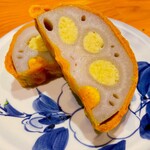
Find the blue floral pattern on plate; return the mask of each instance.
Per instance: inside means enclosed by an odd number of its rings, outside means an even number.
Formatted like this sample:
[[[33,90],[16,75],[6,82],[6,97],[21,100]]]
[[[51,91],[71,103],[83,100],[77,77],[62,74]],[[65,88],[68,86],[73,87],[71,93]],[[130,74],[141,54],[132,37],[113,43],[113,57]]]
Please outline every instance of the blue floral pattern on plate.
[[[69,85],[65,83],[62,85],[60,93],[58,96],[57,101],[55,101],[51,98],[45,94],[40,91],[39,89],[35,88],[39,96],[33,101],[33,108],[35,112],[30,114],[31,113],[25,113],[21,112],[13,107],[7,100],[4,105],[0,105],[0,115],[2,116],[22,118],[22,123],[24,126],[25,131],[32,132],[37,132],[41,134],[41,135],[36,141],[32,149],[35,150],[62,150],[66,148],[69,141],[69,133],[73,134],[76,141],[88,148],[97,148],[97,150],[126,150],[126,140],[131,137],[138,131],[140,136],[143,139],[150,139],[150,64],[147,62],[140,61],[142,62],[138,62],[139,70],[139,79],[137,87],[137,91],[139,96],[140,101],[139,105],[135,109],[132,105],[132,101],[133,102],[139,101],[137,97],[133,97],[129,110],[126,116],[123,120],[121,124],[115,129],[107,133],[98,134],[93,130],[91,126],[87,126],[88,119],[85,117],[84,112],[83,106],[78,104],[76,108],[71,110],[67,112],[65,108],[61,107],[61,99],[64,93],[64,87]],[[122,132],[119,136],[118,131],[119,133],[124,123],[125,128],[131,121],[129,116],[132,116],[132,121],[135,121],[135,126],[133,125],[129,132]],[[68,122],[68,128],[64,127],[64,122]],[[83,140],[85,133],[87,140]],[[82,131],[83,134],[80,133],[79,130]],[[90,135],[86,134],[90,132]],[[78,126],[75,125],[78,124]]]

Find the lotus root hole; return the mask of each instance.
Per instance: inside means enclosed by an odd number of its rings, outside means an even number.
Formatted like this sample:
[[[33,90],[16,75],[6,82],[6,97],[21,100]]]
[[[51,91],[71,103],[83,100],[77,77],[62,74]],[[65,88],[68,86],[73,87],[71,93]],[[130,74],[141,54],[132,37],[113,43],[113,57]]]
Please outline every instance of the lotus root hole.
[[[119,96],[117,94],[113,94],[113,97],[117,99],[119,99]]]
[[[21,53],[25,52],[22,50],[17,51],[20,53]]]
[[[112,106],[116,105],[111,101],[109,101],[109,104]]]
[[[49,20],[45,19],[44,21],[44,25],[45,27],[48,31],[52,31],[53,30],[53,26],[51,22]]]
[[[119,57],[119,53],[114,53],[114,57]]]
[[[86,16],[84,15],[81,17],[81,21],[85,21],[86,20]]]
[[[22,59],[24,57],[20,56],[17,56],[18,59]]]

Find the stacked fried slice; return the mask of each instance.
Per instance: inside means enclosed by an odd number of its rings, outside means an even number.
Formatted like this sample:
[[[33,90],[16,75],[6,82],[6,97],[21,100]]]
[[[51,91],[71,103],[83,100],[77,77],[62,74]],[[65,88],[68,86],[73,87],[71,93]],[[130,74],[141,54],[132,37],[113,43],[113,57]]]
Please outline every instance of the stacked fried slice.
[[[44,43],[39,33],[35,27],[35,26],[34,22],[30,22],[19,29],[14,36],[11,42],[9,50],[6,56],[5,63],[6,68],[19,82],[23,87],[35,87],[37,86],[48,82],[62,76],[62,74],[59,66],[49,52]]]

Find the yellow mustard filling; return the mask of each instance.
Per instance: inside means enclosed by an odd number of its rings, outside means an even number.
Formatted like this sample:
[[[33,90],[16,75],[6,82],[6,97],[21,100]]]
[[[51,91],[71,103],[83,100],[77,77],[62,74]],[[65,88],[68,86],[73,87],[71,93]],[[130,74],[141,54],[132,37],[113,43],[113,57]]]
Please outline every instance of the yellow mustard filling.
[[[74,44],[77,39],[78,34],[78,30],[77,26],[76,26],[74,21],[68,17],[63,16],[63,17],[60,18],[58,26],[59,30],[59,34],[62,41],[67,44]]]
[[[36,36],[31,38],[28,44],[28,45],[31,49],[44,52],[44,51],[48,51],[47,47],[46,47],[42,38],[40,35],[38,35]]]
[[[85,50],[91,53],[99,53],[103,46],[104,46],[104,42],[100,35],[96,32],[95,32],[89,31],[91,32],[88,32],[85,36],[83,40],[83,45]]]
[[[41,65],[45,65],[43,63],[43,59],[40,57],[33,57],[35,58],[30,58],[28,62],[29,69],[35,68],[39,68],[43,66]]]
[[[99,83],[101,84],[108,85],[108,86],[115,85],[119,80],[119,71],[113,63],[112,65],[112,62],[105,60],[97,60],[93,62],[92,62],[89,67],[89,72],[90,74],[93,78],[94,79]]]
[[[89,86],[84,86],[79,89],[79,94],[84,104],[85,105],[90,109],[92,109],[98,105],[100,101],[100,96],[99,92],[95,87]]]

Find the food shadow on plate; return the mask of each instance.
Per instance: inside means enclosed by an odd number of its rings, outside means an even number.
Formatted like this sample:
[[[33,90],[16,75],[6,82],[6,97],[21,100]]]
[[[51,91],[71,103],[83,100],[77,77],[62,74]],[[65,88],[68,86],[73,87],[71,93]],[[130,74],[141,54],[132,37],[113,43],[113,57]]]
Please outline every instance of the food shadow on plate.
[[[34,96],[36,92],[35,92],[34,88],[24,88],[20,85],[18,81],[14,79],[12,82],[11,86],[10,84],[11,88],[11,95],[12,95],[14,99],[21,101],[29,99]]]
[[[56,85],[52,87],[52,91],[55,92],[57,87],[57,84],[55,84],[56,80],[62,79],[61,78],[61,77],[57,79],[55,79],[52,81],[47,81],[47,82],[42,84],[38,86],[26,88],[22,87],[20,83],[14,78],[10,85],[11,87],[10,86],[11,90],[11,93],[13,97],[19,100],[25,100],[30,98],[35,95],[37,95],[37,93],[35,89],[37,88],[41,88],[43,93],[44,92],[45,92],[49,94],[49,91],[51,91],[51,86],[49,88],[49,85],[53,85],[53,84]],[[51,92],[50,95],[52,95]],[[53,94],[54,96],[54,93]]]

